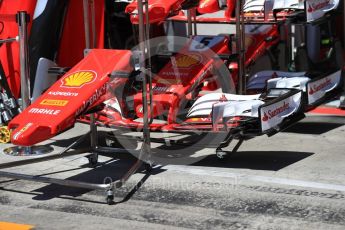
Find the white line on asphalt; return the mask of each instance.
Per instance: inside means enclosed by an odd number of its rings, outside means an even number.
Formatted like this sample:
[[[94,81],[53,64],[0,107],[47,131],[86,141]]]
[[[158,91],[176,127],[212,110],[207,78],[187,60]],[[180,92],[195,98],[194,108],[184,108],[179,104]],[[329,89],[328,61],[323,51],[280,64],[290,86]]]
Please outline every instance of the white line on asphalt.
[[[170,166],[165,166],[161,169],[165,169],[171,172],[184,173],[195,175],[219,177],[236,179],[236,181],[245,180],[260,182],[277,184],[294,186],[311,188],[322,189],[345,192],[345,185],[341,185],[324,183],[309,181],[290,179],[264,176],[259,176],[251,175],[240,173],[235,173],[216,171],[216,170],[196,168],[192,166],[184,167],[186,166],[172,165],[168,165]]]

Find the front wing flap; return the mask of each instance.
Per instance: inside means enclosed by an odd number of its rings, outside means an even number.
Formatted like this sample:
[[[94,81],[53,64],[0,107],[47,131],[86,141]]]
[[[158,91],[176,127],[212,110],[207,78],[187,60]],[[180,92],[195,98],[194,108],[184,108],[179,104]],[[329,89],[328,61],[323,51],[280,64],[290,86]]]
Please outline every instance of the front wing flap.
[[[311,106],[316,106],[320,104],[327,99],[327,95],[330,94],[335,91],[341,86],[342,78],[342,72],[343,71],[339,70],[335,72],[324,76],[323,76],[313,79],[307,83],[306,88],[308,105]]]
[[[266,134],[270,136],[278,132],[296,122],[304,118],[303,108],[302,91],[294,89],[290,89],[288,92],[260,106],[258,109],[260,124],[262,134]],[[282,90],[283,89],[273,89],[268,92],[268,96],[272,91]]]

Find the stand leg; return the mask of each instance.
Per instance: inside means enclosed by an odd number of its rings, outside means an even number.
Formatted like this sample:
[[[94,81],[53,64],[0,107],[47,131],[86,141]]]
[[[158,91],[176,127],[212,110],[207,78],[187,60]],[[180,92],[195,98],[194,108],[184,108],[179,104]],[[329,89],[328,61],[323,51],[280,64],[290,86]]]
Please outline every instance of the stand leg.
[[[114,198],[113,189],[110,189],[106,191],[106,201],[108,205],[110,205],[114,204]]]
[[[227,145],[222,145],[216,149],[216,154],[219,159],[223,159],[227,156],[229,156],[229,152],[225,151],[222,150],[222,147],[225,147],[229,145],[231,141],[229,141]],[[233,149],[230,154],[232,154],[236,153],[241,145],[243,144],[244,140],[245,139],[241,138],[238,141],[238,142]],[[230,139],[233,140],[233,138]]]
[[[97,127],[95,123],[95,116],[96,115],[92,114],[90,116],[90,142],[92,154],[91,153],[88,157],[89,163],[92,167],[95,167],[97,165],[98,161],[98,154],[97,150],[98,146]]]

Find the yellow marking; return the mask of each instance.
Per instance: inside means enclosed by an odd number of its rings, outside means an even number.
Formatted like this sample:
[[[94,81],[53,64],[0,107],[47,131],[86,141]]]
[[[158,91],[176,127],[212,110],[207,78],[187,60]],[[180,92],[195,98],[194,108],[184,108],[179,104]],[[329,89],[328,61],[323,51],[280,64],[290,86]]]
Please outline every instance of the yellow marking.
[[[33,230],[34,228],[34,226],[30,225],[19,224],[6,222],[0,222],[0,230]]]
[[[71,74],[63,79],[62,80],[62,86],[67,87],[82,87],[83,85],[91,83],[96,77],[95,73],[90,71],[80,71]]]
[[[180,84],[181,82],[181,80],[179,79],[170,79],[158,78],[157,83],[168,85]]]
[[[68,104],[68,100],[57,100],[45,99],[39,104],[43,105],[58,106],[62,107],[67,105]]]
[[[181,56],[177,58],[176,63],[177,67],[180,68],[189,68],[200,63],[201,59],[200,55],[192,54],[190,55],[181,55]]]

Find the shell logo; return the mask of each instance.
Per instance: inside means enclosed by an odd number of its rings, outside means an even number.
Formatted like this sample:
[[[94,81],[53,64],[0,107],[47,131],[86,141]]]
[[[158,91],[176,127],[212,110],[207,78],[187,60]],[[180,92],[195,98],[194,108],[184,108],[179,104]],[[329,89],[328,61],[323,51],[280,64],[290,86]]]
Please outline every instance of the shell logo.
[[[189,68],[198,64],[201,62],[201,58],[200,56],[195,54],[190,54],[192,55],[185,55],[179,56],[176,60],[176,66],[179,68]]]
[[[79,72],[75,72],[67,76],[61,80],[62,84],[61,87],[74,88],[80,88],[83,86],[92,82],[96,79],[96,73],[92,71],[77,71]]]

